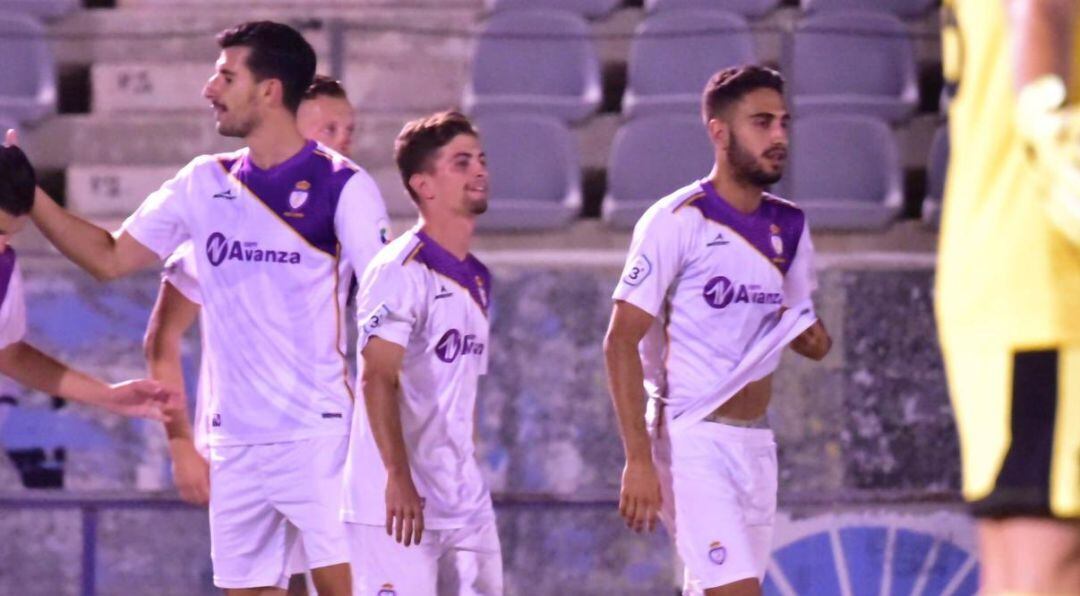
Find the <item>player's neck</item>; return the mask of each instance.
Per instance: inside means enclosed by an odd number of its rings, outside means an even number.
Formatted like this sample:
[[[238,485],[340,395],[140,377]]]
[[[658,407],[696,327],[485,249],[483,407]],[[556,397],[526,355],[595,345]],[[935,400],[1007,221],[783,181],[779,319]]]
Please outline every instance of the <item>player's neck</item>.
[[[738,210],[744,213],[751,213],[757,210],[761,203],[764,189],[758,186],[745,183],[741,181],[728,170],[714,166],[709,179],[713,187],[721,197]]]
[[[462,217],[448,217],[426,218],[421,213],[420,218],[420,227],[422,231],[459,260],[463,260],[469,255],[475,224],[475,219]]]
[[[249,147],[249,159],[257,167],[264,170],[269,169],[286,161],[301,151],[307,140],[300,134],[293,121],[279,122],[267,122],[260,126],[244,139]]]

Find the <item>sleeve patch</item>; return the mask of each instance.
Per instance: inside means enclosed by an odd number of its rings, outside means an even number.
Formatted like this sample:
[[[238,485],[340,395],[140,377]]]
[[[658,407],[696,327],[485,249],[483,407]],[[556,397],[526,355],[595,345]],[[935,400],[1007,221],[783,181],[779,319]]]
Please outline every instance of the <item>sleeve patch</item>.
[[[622,278],[622,282],[631,286],[637,286],[643,282],[652,272],[652,264],[646,256],[642,253],[628,265]]]
[[[366,334],[370,334],[379,328],[386,320],[390,316],[390,312],[385,303],[382,304],[369,315],[363,326],[363,329]]]

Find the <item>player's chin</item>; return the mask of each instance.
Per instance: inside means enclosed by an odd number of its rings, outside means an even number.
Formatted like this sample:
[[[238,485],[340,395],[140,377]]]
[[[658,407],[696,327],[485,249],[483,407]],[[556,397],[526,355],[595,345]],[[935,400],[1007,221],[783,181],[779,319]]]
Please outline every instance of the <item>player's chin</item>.
[[[470,201],[468,206],[469,212],[473,215],[480,215],[484,213],[488,210],[488,201],[486,197],[482,199]]]

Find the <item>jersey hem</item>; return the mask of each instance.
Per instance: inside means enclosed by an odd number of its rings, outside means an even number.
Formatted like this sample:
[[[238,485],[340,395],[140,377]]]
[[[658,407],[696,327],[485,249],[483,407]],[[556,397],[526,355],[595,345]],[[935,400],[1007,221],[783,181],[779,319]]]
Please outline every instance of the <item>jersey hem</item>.
[[[207,439],[207,445],[211,447],[228,447],[291,442],[315,438],[348,436],[349,428],[345,426],[340,429],[312,430],[287,433],[261,435],[254,437],[219,436],[209,435]]]

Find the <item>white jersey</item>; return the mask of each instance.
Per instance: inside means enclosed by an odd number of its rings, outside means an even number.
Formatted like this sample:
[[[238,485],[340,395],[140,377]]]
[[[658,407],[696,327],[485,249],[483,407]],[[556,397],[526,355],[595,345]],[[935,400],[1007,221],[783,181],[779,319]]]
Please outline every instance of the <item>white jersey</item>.
[[[612,298],[632,304],[657,317],[639,346],[648,396],[664,401],[669,415],[676,417],[700,399],[716,395],[765,326],[775,324],[777,310],[806,302],[817,285],[813,265],[813,249],[804,213],[792,203],[765,194],[759,209],[749,214],[742,213],[717,194],[710,181],[704,180],[683,188],[653,204],[636,225],[625,269]]]
[[[473,433],[478,379],[487,370],[488,355],[490,276],[487,268],[471,255],[462,262],[415,228],[387,246],[368,267],[361,281],[357,307],[361,350],[370,338],[378,337],[406,348],[400,376],[401,423],[414,483],[420,495],[425,498],[425,527],[436,529],[457,528],[494,518],[490,495],[476,459]],[[365,407],[355,409],[346,470],[344,519],[349,522],[384,525],[386,472],[373,436]]]
[[[202,298],[197,279],[194,245],[190,242],[186,242],[166,260],[163,272],[163,278],[181,293],[185,298],[201,307]],[[209,459],[209,438],[210,420],[207,414],[206,402],[209,398],[209,375],[206,358],[201,358],[195,398],[195,412],[193,426],[193,441],[196,448],[205,458]],[[204,319],[200,315],[200,338],[206,338],[206,331],[203,323]],[[204,340],[201,349],[204,354],[207,348]]]
[[[353,398],[345,358],[344,309],[352,266],[364,266],[388,235],[388,220],[382,198],[372,178],[351,161],[312,141],[293,157],[266,171],[250,162],[247,148],[230,154],[199,156],[150,196],[120,229],[165,259],[186,241],[192,241],[201,298],[209,399],[210,445],[238,445],[280,442],[347,433]]]
[[[11,246],[7,246],[5,250],[0,253],[0,350],[22,340],[26,332],[26,313],[24,292],[20,270],[17,263],[16,252]]]

